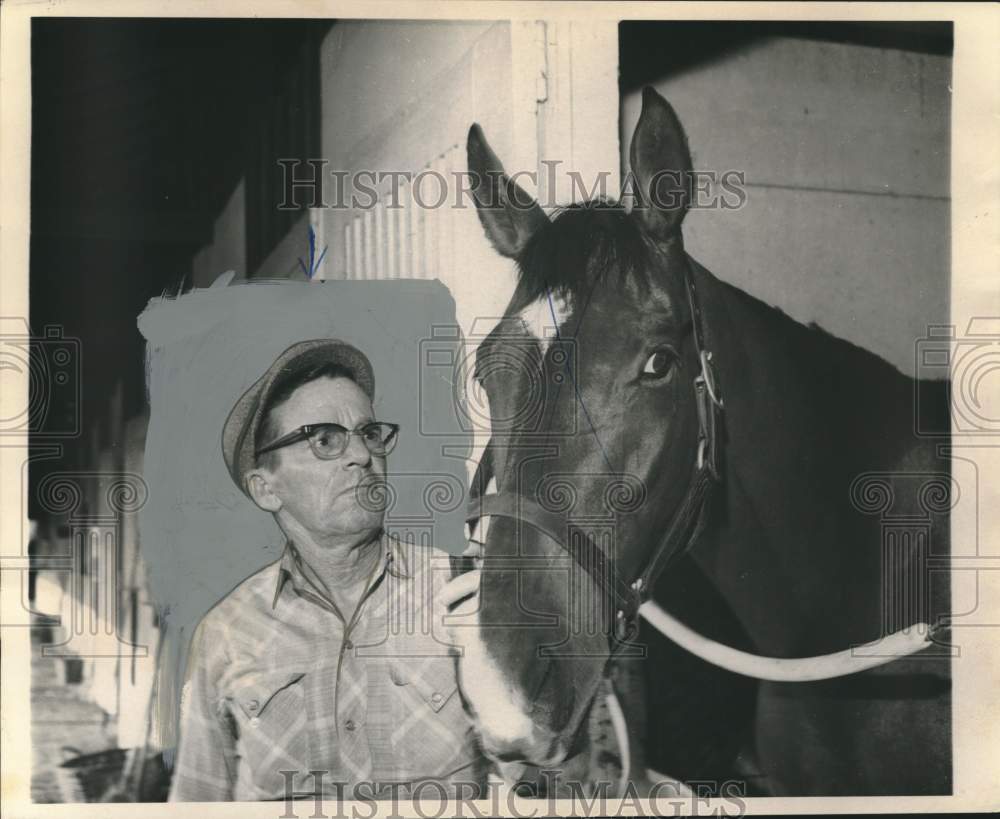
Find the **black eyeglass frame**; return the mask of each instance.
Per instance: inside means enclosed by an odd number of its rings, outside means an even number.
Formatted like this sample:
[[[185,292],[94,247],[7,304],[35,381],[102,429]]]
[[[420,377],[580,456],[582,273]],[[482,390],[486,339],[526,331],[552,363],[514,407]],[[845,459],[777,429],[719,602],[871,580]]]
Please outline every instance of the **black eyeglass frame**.
[[[369,452],[380,457],[389,454],[397,443],[401,425],[389,422],[371,421],[358,426],[352,430],[333,422],[327,422],[304,425],[280,437],[271,443],[255,451],[255,457],[304,440],[308,441],[314,456],[321,460],[331,460],[341,456],[347,449],[351,436],[355,435],[364,436],[364,431],[374,426],[391,428],[391,437],[388,445],[383,452],[373,452],[369,447]],[[346,434],[344,447],[338,453],[331,455],[319,455],[311,440],[311,435],[322,428],[333,428]]]

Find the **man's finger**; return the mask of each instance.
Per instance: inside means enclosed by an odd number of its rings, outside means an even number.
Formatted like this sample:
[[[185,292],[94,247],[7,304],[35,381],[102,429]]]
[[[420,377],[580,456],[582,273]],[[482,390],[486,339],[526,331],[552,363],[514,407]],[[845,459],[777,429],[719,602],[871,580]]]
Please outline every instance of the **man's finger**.
[[[457,618],[473,614],[478,610],[479,604],[477,598],[471,596],[466,598],[458,604],[450,611],[449,615],[453,617]]]
[[[439,601],[447,608],[462,599],[477,592],[479,588],[481,576],[481,569],[474,569],[450,580],[442,587],[438,595]]]

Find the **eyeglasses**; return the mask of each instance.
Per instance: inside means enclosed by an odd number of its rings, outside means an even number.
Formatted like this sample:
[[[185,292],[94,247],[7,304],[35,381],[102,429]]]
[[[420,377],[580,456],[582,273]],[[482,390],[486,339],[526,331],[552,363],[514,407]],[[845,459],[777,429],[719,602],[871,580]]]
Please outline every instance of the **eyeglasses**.
[[[306,439],[314,455],[319,459],[328,460],[342,455],[347,448],[351,436],[359,435],[372,455],[383,456],[391,452],[398,440],[399,425],[385,422],[370,422],[351,430],[335,423],[325,423],[305,425],[256,450],[255,457]]]

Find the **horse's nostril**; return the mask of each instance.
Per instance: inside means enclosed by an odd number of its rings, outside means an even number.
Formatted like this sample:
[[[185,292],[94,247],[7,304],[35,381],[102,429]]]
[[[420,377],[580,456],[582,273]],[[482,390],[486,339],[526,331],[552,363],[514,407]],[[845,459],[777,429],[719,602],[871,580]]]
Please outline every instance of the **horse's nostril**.
[[[488,755],[496,761],[503,763],[519,762],[525,759],[525,754],[519,746],[509,745],[505,744],[500,747],[494,746],[484,740],[483,746]]]
[[[501,739],[485,735],[481,735],[481,745],[488,756],[498,762],[502,763],[523,762],[530,759],[531,764],[543,767],[560,764],[566,758],[566,745],[558,735],[548,731],[540,732],[536,727],[531,736],[517,739]]]

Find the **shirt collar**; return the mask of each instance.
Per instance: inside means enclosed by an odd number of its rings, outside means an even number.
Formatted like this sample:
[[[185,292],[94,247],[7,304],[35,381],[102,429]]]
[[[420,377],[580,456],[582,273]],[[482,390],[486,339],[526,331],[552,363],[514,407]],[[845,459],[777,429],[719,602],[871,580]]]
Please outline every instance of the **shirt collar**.
[[[318,585],[308,579],[316,574],[298,551],[291,540],[287,540],[279,564],[275,592],[272,602],[272,610],[276,605],[287,580],[291,582],[292,588],[297,592],[311,585]],[[396,561],[398,551],[399,557],[403,557],[402,552],[396,548],[396,539],[386,534],[383,530],[380,536],[380,543],[382,551],[381,563],[372,579],[374,584]]]

